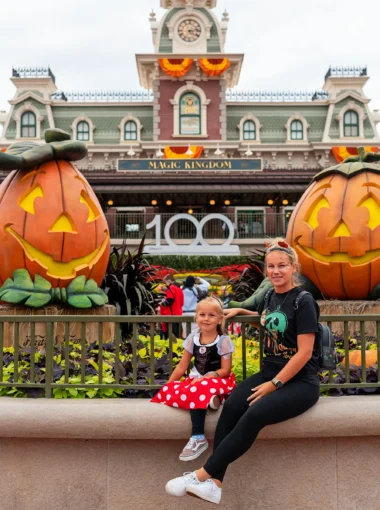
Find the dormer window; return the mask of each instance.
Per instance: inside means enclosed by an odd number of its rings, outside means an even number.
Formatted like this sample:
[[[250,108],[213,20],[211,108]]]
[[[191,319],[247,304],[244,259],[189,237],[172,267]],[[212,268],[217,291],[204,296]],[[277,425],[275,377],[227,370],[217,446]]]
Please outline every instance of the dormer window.
[[[35,114],[29,111],[24,113],[23,114],[21,118],[21,137],[24,138],[35,138],[37,133],[36,118]]]
[[[138,133],[137,126],[136,122],[132,121],[127,121],[124,126],[124,140],[127,141],[134,141],[138,140]]]
[[[359,118],[357,112],[356,112],[352,110],[348,110],[344,115],[344,136],[347,137],[358,137],[359,135]]]
[[[245,122],[244,121],[243,130],[243,140],[256,140],[256,126],[254,122],[255,121],[249,120]]]
[[[303,140],[304,136],[303,129],[303,125],[301,121],[299,120],[294,120],[293,122],[292,120],[290,131],[291,131],[290,135],[291,140]]]
[[[82,121],[77,124],[77,130],[76,139],[80,141],[89,141],[90,139],[90,128],[88,122],[84,121]]]

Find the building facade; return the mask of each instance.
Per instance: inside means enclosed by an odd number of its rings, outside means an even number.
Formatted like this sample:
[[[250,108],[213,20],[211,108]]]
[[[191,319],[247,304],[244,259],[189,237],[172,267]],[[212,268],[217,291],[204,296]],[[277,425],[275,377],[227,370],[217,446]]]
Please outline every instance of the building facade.
[[[245,54],[232,54],[224,51],[230,18],[226,11],[220,21],[213,12],[218,0],[161,0],[161,5],[166,11],[159,21],[153,11],[150,16],[153,44],[152,54],[135,54],[141,87],[140,91],[71,93],[57,89],[55,77],[50,69],[13,68],[11,79],[16,89],[9,112],[0,112],[0,123],[4,125],[0,148],[5,149],[14,142],[22,140],[42,142],[44,129],[56,127],[69,132],[88,146],[88,156],[77,165],[89,181],[107,212],[112,241],[116,244],[125,238],[131,246],[138,244],[145,231],[153,253],[200,253],[215,254],[244,252],[263,245],[265,237],[283,235],[292,210],[314,175],[360,145],[377,148],[380,143],[376,128],[380,116],[370,110],[363,88],[368,79],[366,68],[330,68],[326,74],[323,89],[312,93],[271,91],[264,92],[242,91],[238,87]]]

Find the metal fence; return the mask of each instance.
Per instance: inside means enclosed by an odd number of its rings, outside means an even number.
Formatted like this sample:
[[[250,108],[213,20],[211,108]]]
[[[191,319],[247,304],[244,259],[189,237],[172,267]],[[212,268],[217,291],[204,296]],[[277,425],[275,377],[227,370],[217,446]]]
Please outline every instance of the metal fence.
[[[285,236],[292,210],[286,210],[282,213],[269,213],[253,211],[249,212],[238,211],[234,213],[223,214],[233,223],[235,239],[257,239],[267,237]],[[155,239],[155,228],[147,229],[148,225],[153,221],[156,215],[139,212],[129,212],[114,214],[106,214],[107,221],[109,226],[111,238],[116,239],[141,239],[146,231],[146,239]],[[170,228],[170,239],[193,240],[197,235],[196,226],[188,219],[179,219]],[[229,233],[221,219],[211,219],[203,226],[203,239],[221,239],[228,237]],[[162,238],[167,222],[177,215],[165,213],[161,215],[161,236]],[[203,213],[196,213],[187,216],[198,221],[202,220],[209,214]]]
[[[157,346],[157,325],[164,321],[168,328],[168,339],[165,344],[168,360],[170,375],[174,366],[174,347],[177,341],[173,334],[173,323],[185,323],[186,335],[190,332],[192,317],[182,316],[54,316],[12,316],[0,316],[0,391],[4,388],[29,389],[33,388],[42,390],[45,398],[52,398],[54,389],[69,388],[72,392],[79,388],[98,388],[118,390],[134,389],[139,390],[151,390],[161,387],[156,384],[156,359],[153,354]],[[367,376],[350,383],[349,347],[350,343],[349,326],[355,323],[359,323],[358,342],[361,352],[361,366],[362,374],[366,374],[366,322],[370,321],[376,324],[376,337],[372,339],[376,348],[378,360],[380,348],[380,315],[344,315],[340,316],[322,316],[321,320],[331,326],[332,321],[343,323],[343,337],[342,342],[345,361],[339,370],[345,375],[345,383],[336,383],[336,373],[331,371],[325,374],[326,382],[320,386],[322,390],[337,388],[380,388],[379,372],[374,379],[373,373],[367,382]],[[259,324],[259,317],[236,316],[233,322],[241,324],[242,349],[240,361],[243,379],[247,377],[247,363],[250,357],[249,346],[253,339],[247,335],[248,328],[257,327],[256,331],[261,363],[263,331]],[[138,378],[138,367],[140,362],[139,330],[142,325],[146,328],[148,339],[149,362],[145,364],[149,375],[147,384],[141,384]],[[70,327],[74,323],[79,333],[76,339],[78,346],[75,356],[77,371],[75,383],[70,382],[70,365],[72,361],[70,349]],[[112,349],[115,360],[112,383],[103,380],[103,366],[108,363],[110,339],[113,343]],[[128,382],[123,375],[124,368],[121,359],[121,352],[125,353],[126,346],[128,351],[127,361],[124,355],[124,365],[129,363],[131,374]],[[86,369],[90,366],[97,366],[98,379],[86,382]],[[114,326],[114,333],[111,338],[104,338],[104,328],[106,324]],[[95,326],[96,340],[87,338],[86,327],[90,325]],[[38,338],[36,327],[42,325],[46,330],[42,343]],[[122,334],[122,326],[128,323],[131,331],[127,340]],[[62,339],[57,338],[56,329],[59,324],[63,325]],[[87,353],[95,348],[96,361],[88,359]],[[26,369],[24,359],[29,356],[30,364]],[[36,371],[36,365],[42,357],[44,361]],[[55,352],[58,343],[60,347],[60,353]],[[5,346],[13,343],[13,349]],[[11,369],[12,377],[8,376]]]

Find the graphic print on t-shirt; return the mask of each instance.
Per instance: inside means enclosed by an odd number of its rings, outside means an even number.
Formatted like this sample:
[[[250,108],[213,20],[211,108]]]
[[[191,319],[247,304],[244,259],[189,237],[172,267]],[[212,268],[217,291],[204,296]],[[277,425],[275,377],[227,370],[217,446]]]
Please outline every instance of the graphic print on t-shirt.
[[[269,309],[264,310],[261,316],[261,323],[264,328],[265,353],[289,359],[296,353],[296,349],[287,347],[283,344],[284,336],[288,326],[288,320],[286,315],[280,309],[279,305],[276,310],[271,312]]]

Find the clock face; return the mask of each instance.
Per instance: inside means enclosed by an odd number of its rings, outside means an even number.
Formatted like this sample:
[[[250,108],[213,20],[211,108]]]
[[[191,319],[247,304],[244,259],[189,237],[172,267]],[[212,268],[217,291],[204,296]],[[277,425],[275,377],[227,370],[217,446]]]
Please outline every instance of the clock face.
[[[180,23],[178,29],[178,33],[182,40],[186,42],[193,42],[197,40],[200,36],[202,31],[201,26],[196,20],[192,19],[186,19]]]

